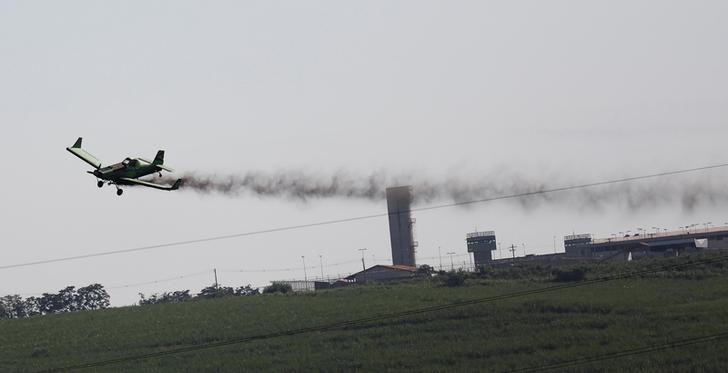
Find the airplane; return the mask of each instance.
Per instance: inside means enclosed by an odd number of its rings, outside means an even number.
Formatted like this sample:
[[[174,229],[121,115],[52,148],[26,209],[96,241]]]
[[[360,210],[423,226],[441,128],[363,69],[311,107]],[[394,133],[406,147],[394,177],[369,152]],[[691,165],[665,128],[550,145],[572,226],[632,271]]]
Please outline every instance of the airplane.
[[[173,185],[162,185],[142,180],[138,180],[138,178],[157,173],[162,177],[162,171],[174,172],[171,168],[164,166],[164,150],[159,150],[153,162],[142,158],[127,158],[119,163],[104,167],[101,161],[89,153],[82,149],[82,139],[80,136],[72,147],[65,148],[70,152],[95,168],[95,171],[86,171],[99,179],[97,185],[100,189],[104,184],[115,185],[117,189],[117,195],[120,196],[124,193],[120,186],[125,185],[131,186],[136,185],[169,191],[177,190],[182,183],[182,179],[178,179]]]

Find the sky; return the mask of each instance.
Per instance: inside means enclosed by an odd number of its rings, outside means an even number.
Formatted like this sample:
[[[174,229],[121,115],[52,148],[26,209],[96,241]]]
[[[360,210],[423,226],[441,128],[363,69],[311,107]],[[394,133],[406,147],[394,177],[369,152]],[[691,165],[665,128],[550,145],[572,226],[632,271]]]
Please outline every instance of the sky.
[[[728,3],[721,1],[414,1],[65,1],[2,1],[0,9],[0,154],[3,160],[0,199],[0,266],[251,232],[384,213],[387,203],[378,199],[265,197],[249,193],[234,195],[130,188],[119,198],[112,187],[97,188],[87,165],[64,150],[82,135],[85,149],[109,165],[129,156],[152,158],[158,149],[166,149],[166,163],[179,175],[192,172],[224,178],[249,173],[312,175],[319,181],[341,172],[356,180],[374,174],[405,175],[425,184],[445,184],[456,179],[472,188],[496,183],[505,192],[524,184],[559,186],[726,163],[725,139],[728,134],[728,54],[726,50]],[[0,293],[29,296],[98,282],[108,288],[114,306],[134,304],[142,293],[189,289],[195,292],[212,283],[215,268],[222,286],[265,285],[271,280],[347,274],[359,270],[363,247],[366,264],[385,263],[391,258],[386,216],[142,251],[0,270]],[[707,223],[727,225],[726,198],[722,193],[728,170],[721,168],[629,184],[631,189],[668,188],[675,185],[708,186],[710,197],[687,209],[679,196],[658,203],[634,204],[634,195],[618,188],[598,207],[574,195],[539,203],[497,202],[415,212],[418,264],[449,264],[448,252],[455,252],[454,262],[466,261],[465,233],[493,229],[503,246],[516,245],[533,254],[563,250],[562,236],[578,232],[606,236],[622,231]],[[418,207],[453,202],[445,197],[418,203]]]

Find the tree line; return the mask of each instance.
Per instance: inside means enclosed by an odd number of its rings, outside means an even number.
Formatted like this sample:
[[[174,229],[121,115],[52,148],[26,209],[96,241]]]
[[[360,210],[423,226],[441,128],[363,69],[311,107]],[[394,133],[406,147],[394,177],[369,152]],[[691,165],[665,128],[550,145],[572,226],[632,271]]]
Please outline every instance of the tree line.
[[[44,293],[39,297],[33,297],[24,298],[19,295],[8,295],[0,298],[0,319],[13,319],[43,315],[70,312],[103,309],[108,308],[110,304],[110,297],[102,285],[98,284],[93,284],[76,289],[74,286],[69,286],[61,290],[57,293]]]
[[[192,300],[201,299],[207,299],[236,296],[250,296],[259,295],[260,291],[256,288],[252,288],[250,284],[238,288],[212,285],[204,288],[196,295],[190,294],[190,290],[173,291],[153,294],[147,297],[143,293],[139,293],[140,298],[139,305],[146,305],[168,303],[179,303]]]

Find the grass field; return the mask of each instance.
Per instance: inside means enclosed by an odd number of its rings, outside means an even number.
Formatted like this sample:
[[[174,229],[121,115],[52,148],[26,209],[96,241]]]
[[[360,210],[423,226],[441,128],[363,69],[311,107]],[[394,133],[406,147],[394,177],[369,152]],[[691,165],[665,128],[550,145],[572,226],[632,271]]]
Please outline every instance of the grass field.
[[[728,262],[702,264],[695,257],[678,259],[683,263],[694,261],[697,265],[660,273],[574,287],[393,318],[376,319],[339,328],[248,341],[217,347],[142,359],[132,359],[89,369],[93,371],[359,371],[512,371],[651,346],[728,331]],[[460,301],[552,287],[546,268],[507,270],[468,280],[461,287],[446,287],[436,278],[397,284],[371,285],[292,295],[265,295],[113,309],[0,321],[0,372],[38,371],[147,354],[298,329]],[[711,372],[728,370],[728,339],[720,340],[565,367],[561,371],[680,371]],[[625,264],[589,269],[588,279],[625,269]],[[674,259],[631,265],[650,266],[674,263]]]

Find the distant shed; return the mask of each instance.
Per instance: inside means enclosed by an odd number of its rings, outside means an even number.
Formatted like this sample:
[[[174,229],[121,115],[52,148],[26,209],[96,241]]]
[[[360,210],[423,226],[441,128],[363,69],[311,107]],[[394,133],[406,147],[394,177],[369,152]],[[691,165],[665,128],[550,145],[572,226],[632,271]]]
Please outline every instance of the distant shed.
[[[356,283],[363,283],[375,281],[378,282],[382,282],[405,279],[413,277],[417,270],[415,266],[395,265],[375,265],[365,270],[358,272],[346,277],[346,280],[352,281]]]

